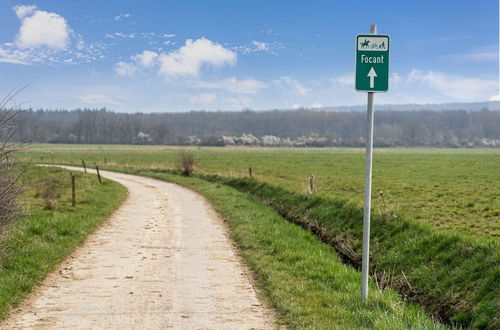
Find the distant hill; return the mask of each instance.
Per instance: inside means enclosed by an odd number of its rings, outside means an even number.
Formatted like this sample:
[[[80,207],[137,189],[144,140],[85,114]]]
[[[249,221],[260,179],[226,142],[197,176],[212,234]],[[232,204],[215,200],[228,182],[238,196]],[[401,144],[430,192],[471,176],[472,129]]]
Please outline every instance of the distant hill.
[[[474,111],[479,111],[485,109],[495,111],[500,111],[500,101],[487,101],[483,102],[461,102],[453,103],[431,104],[398,104],[376,105],[376,111],[418,111],[422,110],[439,111],[457,110]],[[359,105],[355,106],[336,106],[310,109],[313,110],[339,112],[362,111],[366,111],[366,105]]]

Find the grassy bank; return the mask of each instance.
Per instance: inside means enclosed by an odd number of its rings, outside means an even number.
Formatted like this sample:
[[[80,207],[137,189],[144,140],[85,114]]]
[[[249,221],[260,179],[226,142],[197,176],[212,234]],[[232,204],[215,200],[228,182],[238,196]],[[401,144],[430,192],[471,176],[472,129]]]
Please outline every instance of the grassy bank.
[[[44,168],[33,166],[28,166],[22,179],[26,189],[20,199],[24,210],[19,219],[5,230],[0,237],[0,320],[5,318],[11,308],[15,306],[43,280],[47,274],[51,271],[72,252],[74,248],[83,242],[88,234],[95,230],[97,226],[111,214],[125,198],[127,190],[118,184],[105,179],[100,186],[95,176],[80,174],[76,177],[77,193],[77,202],[75,207],[71,207],[71,193],[69,172],[58,168]]]
[[[500,248],[497,242],[478,240],[436,230],[430,226],[390,214],[376,214],[372,219],[371,242],[371,265],[372,275],[381,287],[389,286],[395,288],[410,300],[423,304],[433,314],[457,326],[465,327],[494,329],[500,327]],[[249,179],[235,179],[212,176],[202,176],[206,180],[231,186],[243,192],[249,193],[273,208],[288,220],[298,224],[314,233],[325,242],[333,245],[350,264],[360,265],[361,260],[363,211],[355,204],[346,203],[342,200],[294,193],[279,187]]]
[[[279,313],[279,318],[282,323],[292,328],[330,329],[334,328],[343,329],[375,328],[380,329],[433,329],[441,327],[434,323],[418,305],[405,304],[394,290],[379,290],[373,282],[370,283],[371,296],[367,305],[360,303],[360,273],[342,262],[332,247],[318,241],[312,234],[285,220],[254,197],[224,185],[209,182],[196,178],[190,178],[164,173],[145,172],[140,174],[182,184],[206,196],[220,215],[226,220],[231,229],[231,237],[239,246],[242,257],[255,273],[258,286],[264,294],[265,298]]]

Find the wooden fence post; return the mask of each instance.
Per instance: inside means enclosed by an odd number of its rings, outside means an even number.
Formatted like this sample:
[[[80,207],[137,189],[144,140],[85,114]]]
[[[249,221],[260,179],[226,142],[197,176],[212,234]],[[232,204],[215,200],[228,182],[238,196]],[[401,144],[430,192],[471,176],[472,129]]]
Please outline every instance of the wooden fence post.
[[[101,178],[99,169],[97,164],[95,165],[96,169],[98,178],[100,184],[102,184],[102,180]]]
[[[84,159],[81,159],[83,168],[84,168],[84,172],[87,173],[86,165]]]
[[[72,206],[75,207],[76,203],[76,191],[75,176],[71,171],[70,174],[71,178],[72,192]]]
[[[309,192],[311,195],[314,191],[314,175],[311,175],[309,179]]]

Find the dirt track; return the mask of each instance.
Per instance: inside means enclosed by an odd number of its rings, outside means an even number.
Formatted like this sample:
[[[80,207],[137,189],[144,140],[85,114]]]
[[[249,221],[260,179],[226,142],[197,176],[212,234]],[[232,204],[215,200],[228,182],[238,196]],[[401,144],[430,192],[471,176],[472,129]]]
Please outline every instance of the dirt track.
[[[132,329],[160,329],[167,328],[190,329],[228,329],[273,328],[272,313],[261,305],[245,270],[240,263],[230,242],[227,237],[224,225],[208,204],[200,195],[177,185],[137,176],[101,171],[103,176],[121,183],[128,189],[129,195],[126,201],[103,226],[99,229],[53,273],[45,280],[41,286],[0,328],[7,329],[25,328]]]

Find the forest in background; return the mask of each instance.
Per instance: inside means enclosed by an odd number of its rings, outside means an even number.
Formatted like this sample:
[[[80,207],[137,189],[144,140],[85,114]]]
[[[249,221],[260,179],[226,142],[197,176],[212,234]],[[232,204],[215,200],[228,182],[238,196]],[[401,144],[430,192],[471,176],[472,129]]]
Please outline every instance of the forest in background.
[[[270,146],[320,147],[338,146],[356,147],[365,145],[366,114],[358,111],[340,112],[301,109],[297,110],[218,112],[195,111],[182,113],[118,113],[103,109],[82,109],[70,111],[65,110],[51,111],[30,109],[20,111],[14,124],[17,128],[13,137],[15,141],[38,143],[119,144],[193,145],[214,146],[237,145]],[[456,110],[438,111],[423,110],[413,111],[403,111],[389,110],[375,112],[374,144],[378,147],[500,147],[500,111],[483,109],[479,111]]]

